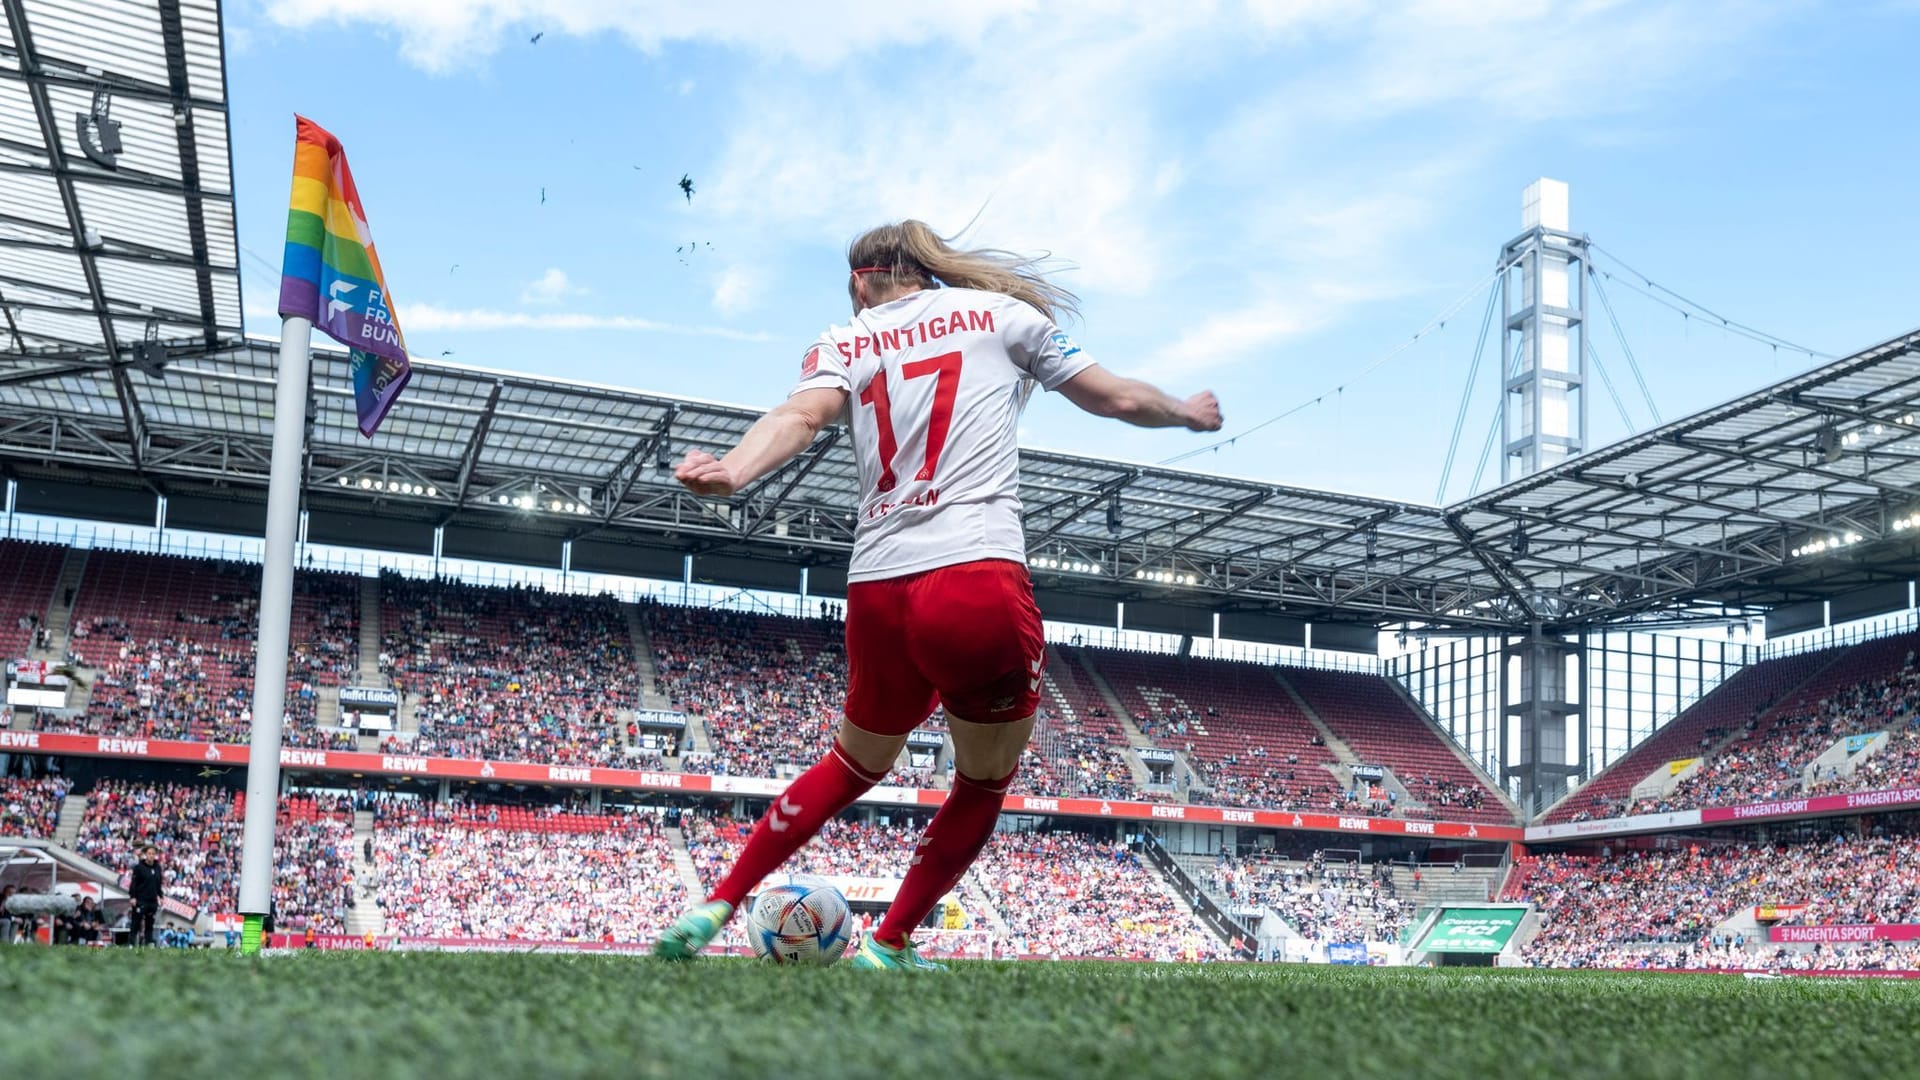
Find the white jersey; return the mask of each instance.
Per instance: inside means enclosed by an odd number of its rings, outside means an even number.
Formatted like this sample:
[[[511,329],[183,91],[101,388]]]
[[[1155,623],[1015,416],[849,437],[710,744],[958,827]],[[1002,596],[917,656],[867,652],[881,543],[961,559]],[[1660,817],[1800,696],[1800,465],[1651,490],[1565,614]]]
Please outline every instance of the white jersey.
[[[835,387],[849,392],[850,427],[858,464],[861,502],[848,581],[889,579],[983,558],[1026,559],[1018,486],[1017,423],[1034,384],[1053,391],[1094,362],[1050,320],[1028,304],[997,293],[943,287],[920,291],[860,313],[852,322],[826,331],[806,353],[795,391]]]

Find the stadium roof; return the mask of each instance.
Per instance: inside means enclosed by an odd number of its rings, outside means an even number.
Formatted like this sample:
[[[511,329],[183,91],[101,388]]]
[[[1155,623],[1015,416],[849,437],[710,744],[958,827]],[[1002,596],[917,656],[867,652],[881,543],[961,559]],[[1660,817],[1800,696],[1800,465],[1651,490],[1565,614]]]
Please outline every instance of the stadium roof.
[[[1024,453],[1022,492],[1035,575],[1065,619],[1079,598],[1089,622],[1115,598],[1128,601],[1128,625],[1204,632],[1199,613],[1223,612],[1258,634],[1282,633],[1289,619],[1381,625],[1404,620],[1454,626],[1569,626],[1638,616],[1785,604],[1912,578],[1911,516],[1920,503],[1920,333],[1913,333],[1447,508],[1417,505],[1044,451]],[[380,434],[369,442],[356,433],[344,353],[316,351],[306,475],[308,509],[330,523],[311,538],[427,551],[434,526],[448,527],[448,553],[558,566],[561,541],[574,540],[574,568],[678,577],[685,553],[717,581],[791,589],[801,565],[814,567],[815,592],[834,594],[854,530],[854,461],[843,430],[829,430],[796,461],[730,501],[697,499],[673,484],[665,465],[688,448],[726,449],[759,414],[755,409],[426,361]],[[267,479],[276,345],[259,341],[170,365],[164,374],[96,369],[32,381],[0,377],[0,459],[35,492],[88,481],[87,508],[111,513],[104,487],[142,487],[169,495],[169,519],[196,527],[255,533]],[[145,420],[136,454],[120,417],[114,383],[123,382]],[[26,493],[21,509],[58,509]]]
[[[1913,577],[1920,494],[1920,334],[1911,334],[1444,509],[1048,451],[1025,452],[1021,496],[1043,611],[1065,620],[1108,623],[1123,600],[1129,627],[1210,634],[1217,611],[1229,636],[1296,643],[1310,619],[1316,644],[1371,649],[1370,627],[1400,622],[1479,628],[1572,627],[1629,619],[1742,612],[1868,590],[1889,595]],[[172,525],[258,536],[264,516],[277,344],[242,340],[219,6],[214,0],[0,0],[0,444],[0,468],[21,481],[18,510],[151,524],[161,494]],[[759,414],[748,408],[427,361],[375,440],[357,435],[343,353],[316,352],[305,474],[309,540],[556,566],[568,540],[572,568],[678,579],[690,553],[696,577],[723,583],[792,590],[804,565],[814,592],[837,595],[854,529],[854,461],[843,430],[828,431],[796,461],[730,501],[698,500],[672,483],[666,465],[687,448],[726,449]]]
[[[132,394],[126,373],[135,363],[154,369],[172,356],[200,354],[239,341],[241,318],[220,10],[216,0],[0,0],[0,290],[0,381],[41,381],[56,397],[66,392],[61,374],[104,375],[124,429],[123,441],[136,458],[144,449],[142,402]]]

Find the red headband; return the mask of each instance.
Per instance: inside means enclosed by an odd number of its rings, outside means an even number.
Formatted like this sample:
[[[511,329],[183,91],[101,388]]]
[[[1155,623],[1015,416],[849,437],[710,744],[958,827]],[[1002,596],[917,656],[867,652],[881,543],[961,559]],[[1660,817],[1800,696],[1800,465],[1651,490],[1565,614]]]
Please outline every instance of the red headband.
[[[893,267],[877,266],[870,266],[852,269],[850,273],[856,276],[868,273],[891,273],[894,269]]]

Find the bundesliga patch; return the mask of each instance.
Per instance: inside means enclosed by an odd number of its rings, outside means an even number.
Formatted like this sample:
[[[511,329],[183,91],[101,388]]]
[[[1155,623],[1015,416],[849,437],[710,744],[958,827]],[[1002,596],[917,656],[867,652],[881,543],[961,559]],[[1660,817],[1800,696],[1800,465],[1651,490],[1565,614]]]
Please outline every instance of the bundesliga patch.
[[[812,377],[817,373],[819,364],[819,354],[820,350],[817,345],[807,353],[804,359],[801,372],[803,378]]]
[[[1063,359],[1072,357],[1081,351],[1080,346],[1075,342],[1064,331],[1056,331],[1051,338],[1052,342],[1059,351]]]

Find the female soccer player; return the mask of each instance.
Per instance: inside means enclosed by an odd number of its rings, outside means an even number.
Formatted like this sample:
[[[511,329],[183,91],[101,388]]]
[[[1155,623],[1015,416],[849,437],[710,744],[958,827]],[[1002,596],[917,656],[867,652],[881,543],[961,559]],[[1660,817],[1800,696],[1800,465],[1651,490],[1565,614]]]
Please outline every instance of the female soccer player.
[[[713,939],[754,887],[891,770],[910,732],[944,704],[954,746],[956,776],[948,797],[924,833],[905,878],[880,927],[863,939],[854,966],[881,969],[940,967],[918,956],[909,935],[957,882],[988,841],[1033,725],[1044,663],[1043,629],[1029,579],[1017,486],[1017,422],[1034,383],[1091,413],[1140,426],[1219,430],[1223,417],[1211,391],[1178,400],[1145,383],[1115,376],[1095,364],[1055,323],[1056,313],[1073,312],[1076,298],[1038,273],[1033,262],[996,250],[956,250],[919,220],[869,230],[848,250],[853,321],[827,330],[804,354],[797,386],[722,458],[694,450],[676,467],[676,480],[700,495],[728,497],[796,457],[827,425],[849,418],[862,495],[850,570],[845,622],[850,688],[837,738],[826,757],[794,781],[756,824],[737,862],[706,902],[681,915],[653,947],[661,958],[690,959]]]

